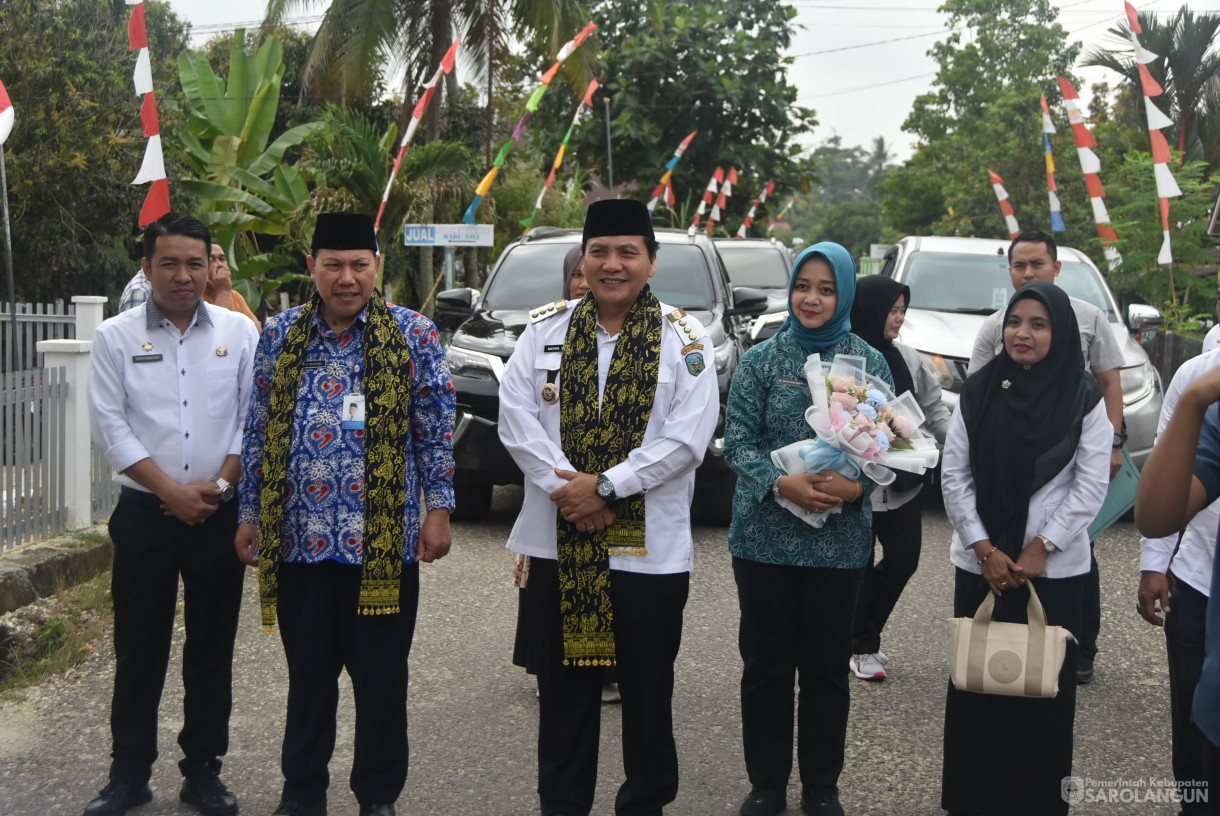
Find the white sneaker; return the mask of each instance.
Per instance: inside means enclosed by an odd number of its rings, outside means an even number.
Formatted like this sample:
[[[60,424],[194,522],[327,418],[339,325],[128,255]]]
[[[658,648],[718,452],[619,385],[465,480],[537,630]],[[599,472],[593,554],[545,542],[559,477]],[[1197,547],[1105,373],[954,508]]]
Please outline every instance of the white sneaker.
[[[886,679],[884,667],[888,660],[883,653],[871,653],[867,654],[855,654],[849,662],[850,669],[858,678],[869,681],[882,681]]]

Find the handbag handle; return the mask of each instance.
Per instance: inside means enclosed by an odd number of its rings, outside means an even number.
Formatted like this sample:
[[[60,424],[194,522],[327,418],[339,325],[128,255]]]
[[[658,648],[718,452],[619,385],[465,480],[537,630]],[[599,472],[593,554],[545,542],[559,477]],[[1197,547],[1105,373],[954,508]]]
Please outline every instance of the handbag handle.
[[[1027,606],[1027,616],[1030,626],[1037,626],[1045,629],[1047,625],[1045,612],[1032,581],[1027,583],[1031,594]],[[985,627],[993,618],[995,599],[995,594],[989,591],[973,616],[974,624]]]

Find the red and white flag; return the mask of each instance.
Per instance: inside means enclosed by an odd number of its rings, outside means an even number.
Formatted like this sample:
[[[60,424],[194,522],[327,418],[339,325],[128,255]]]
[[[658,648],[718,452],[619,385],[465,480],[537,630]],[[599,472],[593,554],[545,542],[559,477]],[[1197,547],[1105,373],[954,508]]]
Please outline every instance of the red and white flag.
[[[988,168],[989,176],[1000,206],[1005,222],[1010,234],[1010,238],[1015,238],[1021,233],[1018,225],[1012,205],[1008,199],[1008,195],[1004,187],[1002,178]]]
[[[0,145],[4,144],[12,130],[15,118],[14,110],[9,97],[2,82],[0,82]]]
[[[165,171],[148,46],[143,0],[125,0],[133,8],[128,27],[129,48],[138,52],[133,81],[137,95],[144,96],[141,107],[141,119],[144,135],[149,138],[140,169],[131,184],[152,183],[140,212],[138,226],[143,227],[170,211],[169,186]]]

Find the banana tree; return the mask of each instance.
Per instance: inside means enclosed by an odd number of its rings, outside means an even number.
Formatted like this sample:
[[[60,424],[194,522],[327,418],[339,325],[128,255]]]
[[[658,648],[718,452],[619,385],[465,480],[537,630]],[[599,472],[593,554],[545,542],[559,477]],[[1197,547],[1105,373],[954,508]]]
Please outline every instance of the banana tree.
[[[288,217],[310,199],[308,185],[294,166],[283,162],[286,152],[326,126],[321,122],[310,122],[291,128],[271,140],[285,67],[281,41],[269,35],[254,52],[247,49],[244,29],[234,31],[227,82],[216,76],[203,52],[183,51],[179,57],[179,78],[189,106],[188,125],[175,132],[195,176],[182,181],[182,188],[200,199],[199,216],[228,254],[236,287],[256,310],[263,299],[287,283],[304,277],[294,272],[272,276],[275,265],[267,246],[285,233]]]

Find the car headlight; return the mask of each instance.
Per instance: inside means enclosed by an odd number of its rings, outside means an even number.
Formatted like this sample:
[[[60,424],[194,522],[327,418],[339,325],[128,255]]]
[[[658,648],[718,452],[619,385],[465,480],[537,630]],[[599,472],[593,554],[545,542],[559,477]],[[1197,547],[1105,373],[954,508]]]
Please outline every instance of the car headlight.
[[[493,379],[498,382],[501,378],[504,370],[504,361],[497,356],[458,346],[451,346],[447,348],[447,357],[450,369],[451,375],[477,379]]]
[[[937,377],[941,390],[957,392],[958,388],[950,365],[941,355],[924,352],[919,352],[920,356],[933,370]]]
[[[1156,380],[1155,370],[1149,361],[1145,361],[1142,365],[1120,369],[1120,382],[1124,405],[1129,406],[1146,398],[1154,391]]]
[[[733,348],[731,342],[727,342],[714,348],[714,363],[717,374],[722,374],[727,371],[732,358]]]

